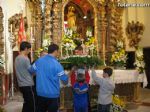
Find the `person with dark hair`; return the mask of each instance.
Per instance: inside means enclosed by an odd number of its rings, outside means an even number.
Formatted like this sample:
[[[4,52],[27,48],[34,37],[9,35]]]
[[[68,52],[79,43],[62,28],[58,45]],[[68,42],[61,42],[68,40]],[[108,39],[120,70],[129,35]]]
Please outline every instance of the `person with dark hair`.
[[[83,69],[78,69],[77,72],[77,77],[76,82],[73,87],[73,91],[74,101],[73,100],[74,106],[74,112],[88,112],[88,103],[89,105],[88,100],[88,85],[85,81],[85,70]]]
[[[60,86],[59,79],[65,84],[69,83],[68,82],[68,76],[66,75],[62,66],[58,61],[56,58],[57,57],[59,53],[59,49],[58,45],[55,44],[51,44],[48,48],[48,54],[39,58],[40,59],[36,60],[34,64],[29,68],[29,72],[32,74],[35,73],[36,75],[36,90],[38,98],[38,112],[57,112],[58,110],[59,104],[60,90]]]
[[[30,54],[31,48],[31,44],[28,42],[25,41],[20,44],[20,54],[16,57],[15,62],[15,67],[17,79],[19,87],[20,90],[23,95],[24,102],[23,105],[22,112],[34,112],[36,111],[35,106],[36,106],[35,101],[36,103],[35,98],[35,92],[33,79],[29,72],[28,73],[28,68],[31,66],[30,61],[28,57],[29,52]]]
[[[96,73],[94,69],[92,69],[92,77],[95,82],[99,85],[100,85],[98,97],[98,112],[110,112],[111,107],[112,103],[112,95],[114,91],[115,87],[115,85],[113,81],[111,80],[110,76],[112,75],[113,71],[110,67],[107,67],[103,69],[103,78],[97,77]]]
[[[80,45],[79,47],[78,45],[75,49],[75,55],[83,55],[83,47]]]

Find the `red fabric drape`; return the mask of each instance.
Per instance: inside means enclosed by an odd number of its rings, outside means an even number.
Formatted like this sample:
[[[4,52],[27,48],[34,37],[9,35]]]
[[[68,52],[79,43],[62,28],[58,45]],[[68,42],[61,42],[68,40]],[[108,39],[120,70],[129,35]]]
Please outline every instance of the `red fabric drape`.
[[[21,17],[19,29],[18,36],[18,45],[19,43],[19,46],[22,41],[26,41],[26,38],[24,26],[24,21],[23,17]]]
[[[75,0],[76,3],[79,4],[81,0]]]
[[[76,75],[75,71],[72,71],[72,73],[70,77],[72,87],[75,83],[76,81]],[[89,72],[87,71],[85,71],[85,80],[88,85],[90,80]]]

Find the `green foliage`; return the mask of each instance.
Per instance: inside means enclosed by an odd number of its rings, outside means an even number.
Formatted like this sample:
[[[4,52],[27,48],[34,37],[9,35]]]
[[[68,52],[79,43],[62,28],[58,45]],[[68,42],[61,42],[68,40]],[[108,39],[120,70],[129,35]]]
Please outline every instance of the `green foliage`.
[[[101,60],[96,56],[91,57],[87,56],[83,57],[77,56],[72,56],[74,57],[70,57],[65,59],[61,59],[60,62],[63,66],[65,70],[66,69],[69,70],[70,69],[74,66],[83,67],[85,65],[88,67],[97,66],[95,67],[100,66],[104,65],[103,64],[103,61]]]

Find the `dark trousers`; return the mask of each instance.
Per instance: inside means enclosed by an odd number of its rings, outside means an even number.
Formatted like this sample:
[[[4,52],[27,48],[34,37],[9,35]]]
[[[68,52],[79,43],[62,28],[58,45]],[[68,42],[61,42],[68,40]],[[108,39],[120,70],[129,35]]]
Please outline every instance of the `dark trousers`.
[[[112,104],[103,105],[99,104],[98,105],[98,112],[110,112],[111,106]]]
[[[58,112],[59,104],[59,98],[49,98],[38,96],[38,112]]]
[[[35,88],[31,86],[24,86],[26,87],[21,87],[19,88],[23,96],[24,101],[23,105],[22,112],[36,112],[36,99]]]

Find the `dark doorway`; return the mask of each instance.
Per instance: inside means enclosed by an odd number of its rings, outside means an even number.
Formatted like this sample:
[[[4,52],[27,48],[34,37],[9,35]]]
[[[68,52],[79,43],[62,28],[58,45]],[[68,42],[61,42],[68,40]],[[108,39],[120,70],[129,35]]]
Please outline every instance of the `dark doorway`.
[[[135,52],[133,51],[128,51],[126,52],[127,54],[127,58],[126,65],[126,69],[134,69],[135,68],[134,64],[135,60]]]
[[[144,56],[145,66],[145,70],[147,78],[148,83],[147,88],[149,88],[150,90],[150,47],[145,48],[143,50]]]

